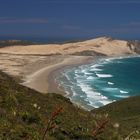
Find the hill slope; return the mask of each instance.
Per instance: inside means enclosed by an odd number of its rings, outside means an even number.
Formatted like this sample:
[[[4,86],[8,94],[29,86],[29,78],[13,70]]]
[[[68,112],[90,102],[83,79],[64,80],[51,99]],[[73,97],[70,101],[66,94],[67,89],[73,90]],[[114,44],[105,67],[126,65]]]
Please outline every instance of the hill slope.
[[[73,106],[71,102],[67,99],[60,95],[55,94],[51,94],[43,95],[35,91],[17,84],[15,81],[3,73],[0,73],[0,139],[14,139],[19,140],[23,139],[30,140],[38,140],[42,138],[47,123],[46,123],[51,113],[57,107],[61,106],[63,107],[63,111],[62,112],[55,120],[56,125],[58,125],[55,130],[48,135],[48,140],[59,140],[64,139],[69,140],[69,139],[90,140],[91,136],[90,132],[95,125],[95,121],[96,119],[93,115],[92,113],[83,110],[77,107]]]
[[[112,120],[119,123],[120,126],[119,133],[123,134],[127,134],[129,130],[130,131],[131,129],[131,132],[136,131],[138,130],[140,133],[140,96],[135,96],[137,97],[133,97],[125,99],[109,104],[98,109],[96,109],[92,111],[93,113],[102,114],[107,113]],[[139,137],[140,139],[140,134]]]
[[[57,126],[55,130],[50,132],[47,138],[50,140],[70,140],[68,139],[77,140],[91,140],[95,139],[91,136],[91,132],[96,126],[97,121],[104,115],[99,115],[101,110],[106,113],[108,110],[108,106],[102,108],[94,111],[97,113],[87,112],[77,107],[73,106],[73,104],[66,98],[56,94],[51,94],[43,95],[35,91],[17,84],[14,80],[3,73],[0,72],[0,139],[16,139],[37,140],[41,139],[44,132],[44,128],[46,127],[47,121],[52,111],[57,107],[62,106],[63,110],[59,116],[54,120]],[[116,129],[113,128],[113,124],[118,121],[122,124],[120,127],[121,130],[127,130],[121,132],[121,136],[126,136],[133,130],[139,130],[139,98],[133,98],[129,100],[131,102],[122,101],[118,103],[120,104],[115,103],[118,107],[114,106],[114,104],[109,104],[110,108],[109,112],[111,112],[110,116],[112,120],[108,125],[107,129],[105,130],[103,134],[99,135],[99,140],[101,139],[106,140],[110,139],[114,140],[114,136],[118,138],[120,134],[116,133]],[[113,107],[118,108],[118,113],[114,114]],[[132,107],[128,106],[128,105],[130,103]],[[128,119],[125,117],[129,115]],[[129,111],[129,107],[130,107],[130,113]],[[125,111],[127,112],[122,112]]]

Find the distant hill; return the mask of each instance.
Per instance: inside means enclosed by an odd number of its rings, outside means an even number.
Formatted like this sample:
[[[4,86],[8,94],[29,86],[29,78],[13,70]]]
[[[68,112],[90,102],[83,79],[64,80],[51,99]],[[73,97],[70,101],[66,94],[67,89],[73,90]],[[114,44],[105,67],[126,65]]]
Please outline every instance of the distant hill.
[[[33,45],[34,43],[34,45],[38,43],[28,41],[16,40],[3,40],[5,41],[0,41],[0,47],[14,46],[21,45],[25,46],[26,45]]]
[[[2,48],[0,49],[0,53],[20,54],[31,54],[50,55],[58,54],[63,55],[92,55],[96,54],[110,56],[130,55],[139,54],[140,52],[140,47],[139,43],[122,40],[113,39],[109,37],[99,37],[101,38],[90,39],[90,40],[74,42],[58,44],[42,44],[42,45],[21,41],[20,42],[16,41],[10,41],[4,44],[3,46],[5,46],[9,45],[14,47],[10,47]]]

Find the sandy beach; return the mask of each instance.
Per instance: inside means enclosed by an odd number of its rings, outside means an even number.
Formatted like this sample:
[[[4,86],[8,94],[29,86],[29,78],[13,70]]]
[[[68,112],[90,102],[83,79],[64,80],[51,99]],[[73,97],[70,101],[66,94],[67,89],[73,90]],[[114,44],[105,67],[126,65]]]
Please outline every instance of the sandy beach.
[[[55,77],[56,79],[57,75],[61,74],[61,73],[64,69],[69,68],[80,65],[90,62],[92,59],[93,61],[93,57],[81,56],[64,56],[62,60],[61,58],[61,61],[55,61],[57,62],[49,66],[44,67],[38,70],[32,74],[25,77],[27,78],[23,79],[26,81],[21,84],[28,87],[29,87],[38,91],[42,93],[55,93],[64,94],[64,91],[58,87],[58,84],[60,83],[56,83]]]
[[[47,56],[43,55],[25,55],[5,54],[1,54],[0,57],[0,63],[1,65],[0,70],[1,70],[5,72],[9,75],[15,78],[19,81],[19,83],[23,85],[33,89],[42,93],[54,93],[64,94],[64,90],[58,88],[58,84],[60,83],[56,83],[55,79],[64,69],[69,68],[88,63],[92,60],[96,58],[92,56],[74,56],[68,55],[64,56],[60,55]]]

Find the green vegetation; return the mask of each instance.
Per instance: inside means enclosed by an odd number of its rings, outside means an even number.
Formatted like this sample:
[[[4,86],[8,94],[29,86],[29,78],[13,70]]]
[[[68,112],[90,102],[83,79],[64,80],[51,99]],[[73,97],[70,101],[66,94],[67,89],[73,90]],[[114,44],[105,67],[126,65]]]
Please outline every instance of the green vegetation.
[[[7,40],[3,41],[0,41],[0,47],[5,47],[10,46],[21,45],[25,46],[26,45],[35,45],[36,43],[28,41],[16,40]]]
[[[133,97],[129,98],[119,101],[113,103],[102,107],[98,109],[93,110],[92,112],[95,113],[100,114],[104,114],[104,113],[109,115],[109,118],[113,121],[111,122],[116,122],[120,126],[118,130],[119,132],[119,134],[126,136],[130,133],[137,131],[139,131],[140,133],[140,96],[135,96],[137,97]],[[136,138],[139,138],[140,140],[140,134],[138,134]]]
[[[125,101],[124,105],[118,107],[118,114],[114,114],[115,109],[109,110],[111,120],[107,118],[106,111],[102,113],[100,112],[103,109],[95,110],[96,113],[86,111],[75,106],[71,103],[69,99],[57,94],[49,94],[43,95],[35,91],[17,84],[13,79],[9,77],[4,73],[0,72],[0,140],[20,140],[24,139],[29,140],[43,140],[44,133],[46,140],[95,140],[93,139],[100,140],[122,140],[122,138],[127,136],[133,132],[133,130],[139,130],[139,124],[140,120],[139,111],[140,113],[139,106],[139,98],[132,98],[131,108],[125,107]],[[118,122],[120,123],[120,130],[125,129],[119,133],[114,124]],[[131,112],[121,112],[125,110],[125,109]],[[138,138],[138,134],[134,134]],[[130,127],[135,126],[135,129]],[[137,102],[134,106],[134,104],[137,100]],[[125,116],[129,116],[126,119]],[[107,106],[105,109],[109,108]],[[45,134],[46,129],[47,131]]]
[[[88,112],[85,111],[77,107],[73,106],[71,102],[67,99],[57,94],[51,94],[43,95],[35,91],[17,84],[14,80],[3,73],[0,73],[0,137],[2,140],[9,139],[14,139],[18,140],[25,139],[34,140],[38,140],[42,138],[47,121],[52,111],[57,107],[62,106],[63,110],[61,114],[56,118],[55,122],[58,126],[58,128],[57,128],[48,135],[48,140],[63,139],[69,140],[70,139],[88,139],[90,140],[91,135],[90,132],[95,125],[95,120],[92,113]]]

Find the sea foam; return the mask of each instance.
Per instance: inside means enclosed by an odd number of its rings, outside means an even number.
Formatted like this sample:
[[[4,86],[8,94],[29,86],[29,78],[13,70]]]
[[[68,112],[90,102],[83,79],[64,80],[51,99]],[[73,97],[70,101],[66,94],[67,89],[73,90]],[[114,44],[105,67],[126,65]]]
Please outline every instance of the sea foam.
[[[79,80],[77,80],[78,85],[81,89],[86,95],[88,97],[84,100],[89,102],[89,105],[94,106],[92,107],[97,108],[103,105],[105,105],[105,103],[111,103],[112,101],[113,100],[109,100],[106,96],[104,96],[100,93],[93,90],[93,88],[88,85],[84,83]]]
[[[114,77],[110,74],[97,74],[96,72],[97,77],[102,78]]]
[[[114,83],[112,82],[108,82],[108,85],[114,85]]]
[[[115,97],[122,98],[127,98],[131,96],[127,95],[114,95]]]
[[[128,91],[120,90],[120,93],[130,93]]]
[[[86,80],[91,80],[96,79],[92,76],[90,76],[86,78],[88,79]]]

